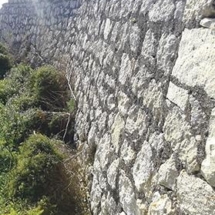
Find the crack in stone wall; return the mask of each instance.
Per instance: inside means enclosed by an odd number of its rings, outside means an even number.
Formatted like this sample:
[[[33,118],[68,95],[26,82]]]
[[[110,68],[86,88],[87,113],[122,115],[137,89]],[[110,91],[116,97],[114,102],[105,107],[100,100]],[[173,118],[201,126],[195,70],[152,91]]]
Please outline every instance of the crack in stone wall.
[[[0,39],[10,45],[18,55],[34,64],[53,63],[58,67],[66,70],[67,74],[73,76],[74,88],[78,103],[78,109],[76,119],[76,138],[84,147],[87,157],[94,156],[92,166],[89,170],[91,180],[90,189],[90,197],[92,213],[102,215],[108,214],[113,215],[171,215],[175,214],[208,215],[215,214],[214,192],[215,180],[214,164],[215,159],[214,148],[215,143],[214,126],[215,88],[214,79],[214,57],[215,39],[214,30],[200,27],[199,23],[202,18],[212,17],[214,13],[214,0],[144,0],[66,0],[62,1],[26,0],[11,0],[0,10]]]

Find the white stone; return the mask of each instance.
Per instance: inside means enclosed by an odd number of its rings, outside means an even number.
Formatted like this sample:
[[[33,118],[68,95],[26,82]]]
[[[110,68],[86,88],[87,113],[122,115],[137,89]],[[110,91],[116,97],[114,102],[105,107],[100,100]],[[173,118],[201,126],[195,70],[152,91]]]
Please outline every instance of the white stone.
[[[120,91],[118,94],[117,99],[118,97],[118,107],[119,111],[121,114],[121,115],[125,116],[124,115],[128,114],[128,110],[131,104],[131,102],[128,96],[124,93]]]
[[[175,190],[176,186],[176,181],[178,174],[177,170],[175,166],[175,162],[172,156],[170,156],[172,157],[163,164],[161,166],[158,173],[158,183],[172,190]]]
[[[165,102],[164,101],[164,97],[162,93],[162,91],[159,84],[154,80],[152,80],[149,85],[147,89],[144,89],[143,94],[143,105],[151,110],[153,115],[154,120],[159,122],[160,121],[162,120],[163,110]]]
[[[115,118],[114,121],[114,122],[111,128],[111,141],[113,144],[117,153],[118,149],[119,151],[119,145],[120,137],[121,133],[124,128],[125,123],[123,118],[121,117],[119,113],[118,113]]]
[[[131,31],[129,39],[130,41],[131,50],[134,52],[136,52],[137,49],[139,45],[140,39],[140,29],[139,29],[137,24],[135,24],[134,26],[133,24]]]
[[[174,59],[176,54],[178,41],[177,37],[173,34],[162,34],[159,44],[157,52],[157,64],[159,69],[163,70],[165,75],[169,75],[172,71],[173,63],[173,59]]]
[[[189,124],[186,120],[186,116],[180,112],[178,107],[174,107],[168,115],[167,115],[164,126],[164,136],[167,141],[169,141],[174,152],[176,152],[181,160],[186,164],[186,167],[189,173],[194,172],[199,170],[199,165],[197,161],[198,149],[197,144],[197,140],[193,137],[191,132],[191,128]]]
[[[108,169],[107,172],[107,180],[112,189],[115,189],[116,187],[116,179],[118,172],[119,163],[119,159],[118,159],[113,162],[112,163]]]
[[[211,186],[215,187],[215,109],[213,109],[211,113],[210,121],[209,126],[209,136],[206,142],[206,157],[201,166],[201,171],[204,177],[208,182]]]
[[[200,28],[202,29],[194,29],[190,30],[186,29],[185,30],[182,35],[182,38],[180,43],[178,59],[177,60],[173,70],[172,75],[176,78],[182,83],[192,87],[199,86],[203,87],[207,93],[211,98],[215,98],[215,75],[214,70],[215,64],[214,57],[215,59],[215,54],[214,50],[215,46],[215,35],[211,33],[211,30]]]
[[[195,176],[190,176],[184,171],[182,171],[177,180],[177,198],[181,212],[185,214],[194,215],[213,215],[215,211],[215,193],[211,186],[209,185],[204,181],[199,178],[193,177]]]
[[[121,156],[125,163],[126,164],[128,164],[135,159],[136,155],[135,151],[133,150],[126,139],[125,139],[122,145],[121,150]]]
[[[128,55],[127,54],[123,54],[122,58],[121,63],[119,74],[119,81],[123,86],[126,83],[127,79],[131,76],[132,72],[132,62],[130,60]]]
[[[176,145],[182,141],[187,135],[191,136],[190,129],[190,125],[186,122],[185,115],[181,114],[178,109],[178,107],[174,107],[172,110],[167,116],[165,120],[164,129],[164,136],[166,140],[170,142],[173,150],[175,149]]]
[[[160,195],[158,194],[156,198],[152,200],[152,202],[149,207],[147,215],[171,215],[175,214],[175,212],[172,208],[172,206],[173,206],[171,201],[169,197],[165,194],[166,195]]]
[[[149,181],[153,173],[154,169],[153,158],[152,149],[148,142],[144,142],[140,152],[137,155],[132,171],[133,176],[135,184],[136,187],[138,191],[148,191],[149,187],[148,188]]]
[[[149,62],[153,64],[155,63],[156,49],[156,41],[155,36],[151,29],[148,29],[145,36],[144,40],[141,54],[148,60],[149,60]]]
[[[109,95],[109,96],[107,100],[107,107],[110,109],[108,110],[113,110],[114,109],[116,105],[115,104],[115,99],[113,94]]]
[[[171,16],[174,12],[175,6],[173,0],[160,0],[156,1],[152,8],[149,12],[149,20],[153,22],[163,21],[164,22],[168,22],[171,17]]]
[[[109,134],[106,133],[100,140],[98,145],[97,148],[95,156],[95,161],[98,160],[102,169],[105,169],[110,160],[111,155],[113,152],[113,150],[110,143],[111,143],[111,139]]]
[[[105,23],[104,34],[104,39],[107,40],[109,35],[111,31],[112,26],[111,23],[110,19],[107,19]]]
[[[215,29],[215,19],[213,18],[205,18],[201,20],[200,23],[201,26],[206,28]]]
[[[138,205],[137,207],[137,202],[136,202],[134,190],[131,182],[127,176],[126,175],[124,171],[122,169],[119,179],[119,192],[120,202],[122,205],[123,211],[128,215],[143,215],[139,209]]]
[[[186,3],[183,20],[184,23],[186,24],[190,22],[191,23],[195,22],[193,21],[199,22],[202,18],[206,17],[210,17],[215,15],[215,10],[213,6],[213,0],[197,0],[199,1],[193,0],[187,0]]]
[[[105,131],[106,123],[108,115],[107,112],[103,112],[100,117],[98,121],[98,130],[101,131],[99,132],[103,134]]]
[[[140,109],[137,109],[136,106],[132,106],[129,111],[128,114],[128,116],[126,122],[125,128],[127,133],[132,134],[135,132],[137,132],[141,137],[145,131],[146,133],[147,128],[146,121],[147,116],[146,116],[145,112]],[[138,139],[138,136],[137,137]]]
[[[170,101],[174,103],[178,106],[184,111],[185,111],[186,105],[188,98],[188,94],[187,90],[181,89],[183,88],[178,87],[171,82],[170,82],[168,90],[167,97]]]
[[[97,128],[95,123],[92,123],[92,125],[88,134],[88,144],[91,145],[95,144],[97,138],[96,137],[96,132]]]
[[[94,175],[93,179],[91,191],[91,208],[94,213],[94,214],[98,214],[98,206],[101,200],[102,192],[102,191],[99,185],[97,178]]]

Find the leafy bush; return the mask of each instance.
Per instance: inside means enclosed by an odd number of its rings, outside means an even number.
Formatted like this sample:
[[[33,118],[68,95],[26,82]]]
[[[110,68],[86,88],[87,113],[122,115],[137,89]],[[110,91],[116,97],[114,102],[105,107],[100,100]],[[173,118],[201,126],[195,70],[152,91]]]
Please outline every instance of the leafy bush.
[[[76,107],[76,101],[73,99],[69,99],[71,100],[67,101],[67,108],[70,113],[73,113],[75,111]]]
[[[9,196],[19,198],[26,199],[32,202],[36,202],[40,200],[43,196],[52,191],[52,180],[56,177],[58,168],[57,167],[62,159],[62,157],[56,151],[54,147],[55,141],[52,140],[40,134],[36,134],[29,137],[19,148],[20,152],[17,158],[17,164],[13,170],[11,174],[11,179],[9,185]]]
[[[0,78],[3,78],[5,76],[6,72],[10,70],[12,66],[11,63],[9,56],[5,55],[0,53]]]
[[[12,67],[12,61],[8,51],[4,45],[0,43],[0,78],[3,78],[5,76],[6,72],[8,72]]]
[[[7,75],[5,79],[1,80],[0,81],[0,102],[4,104],[10,99],[11,100],[15,100],[16,104],[20,106],[25,106],[27,102],[31,102],[29,106],[27,107],[32,106],[33,97],[29,94],[29,80],[33,70],[29,67],[21,64],[16,67],[17,68],[12,68],[10,72]],[[27,101],[30,100],[32,101]]]
[[[0,44],[0,54],[8,55],[8,51],[6,47],[1,43]]]
[[[64,76],[51,67],[43,67],[33,71],[29,66],[19,65],[9,71],[4,79],[0,81],[0,162],[2,163],[0,169],[0,214],[5,215],[68,215],[68,210],[70,215],[87,215],[89,212],[86,201],[86,191],[83,187],[83,181],[80,181],[84,174],[82,169],[75,156],[70,160],[71,154],[66,153],[66,157],[62,156],[63,143],[55,139],[49,138],[58,138],[67,142],[67,143],[72,141],[74,126],[74,112],[76,105],[74,100],[69,100],[69,95],[67,87],[67,82]]]
[[[32,93],[34,94],[35,98],[37,101],[39,106],[44,110],[52,110],[56,111],[66,107],[66,102],[68,99],[68,95],[67,84],[66,79],[63,74],[61,74],[58,72],[53,68],[49,66],[45,66],[40,68],[32,75],[31,82]]]

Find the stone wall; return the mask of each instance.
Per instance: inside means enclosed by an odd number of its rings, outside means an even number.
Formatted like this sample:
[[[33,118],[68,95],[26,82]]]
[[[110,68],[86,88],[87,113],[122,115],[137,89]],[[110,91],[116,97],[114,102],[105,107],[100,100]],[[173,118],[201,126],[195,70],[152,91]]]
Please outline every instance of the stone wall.
[[[1,9],[0,28],[2,41],[6,41],[19,55],[29,60],[32,64],[41,63],[53,63],[67,72],[67,77],[71,76],[74,83],[74,91],[78,104],[78,110],[76,118],[76,133],[77,139],[86,151],[86,158],[93,161],[90,169],[91,185],[90,197],[92,213],[96,215],[172,215],[176,214],[187,215],[210,215],[215,214],[215,144],[215,86],[214,57],[215,41],[214,30],[200,27],[199,23],[203,17],[214,17],[214,0],[70,0],[57,0],[53,1],[37,0],[12,0]]]

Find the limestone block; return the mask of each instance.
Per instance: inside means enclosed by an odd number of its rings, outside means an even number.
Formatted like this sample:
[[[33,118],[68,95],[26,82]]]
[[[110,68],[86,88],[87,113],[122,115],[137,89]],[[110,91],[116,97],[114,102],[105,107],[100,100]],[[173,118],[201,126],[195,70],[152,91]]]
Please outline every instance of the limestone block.
[[[111,31],[112,25],[110,19],[107,19],[105,24],[104,33],[104,39],[107,40],[109,35]]]
[[[178,58],[175,65],[173,69],[172,75],[178,79],[182,83],[192,87],[199,86],[203,87],[204,89],[211,98],[215,98],[215,75],[214,71],[215,61],[214,63],[215,54],[214,50],[215,44],[215,35],[211,34],[211,30],[201,28],[201,29],[184,30],[180,44]]]
[[[107,112],[103,112],[98,121],[98,129],[102,135],[103,134],[105,133],[106,123],[108,115]]]
[[[96,134],[97,128],[96,123],[92,123],[90,130],[88,134],[88,144],[90,145],[94,145],[96,142],[97,136],[96,138],[97,135]]]
[[[173,156],[170,156],[172,157],[163,164],[161,166],[158,173],[158,183],[172,190],[175,190],[176,186],[176,181],[178,174],[177,170],[175,166],[175,162],[173,158]]]
[[[161,195],[158,193],[157,192],[155,197],[154,195],[152,202],[149,207],[147,215],[174,215],[175,213],[175,212],[172,208],[172,202],[170,198],[165,194],[166,195]]]
[[[98,181],[96,177],[93,177],[93,179],[91,191],[90,196],[91,194],[91,208],[94,214],[98,214],[98,206],[100,203],[102,195],[102,191],[99,185]]]
[[[159,0],[155,2],[155,3],[149,12],[149,20],[153,22],[156,22],[161,21],[165,22],[169,21],[174,12],[175,9],[175,5],[173,0]]]
[[[132,134],[135,132],[136,132],[141,136],[146,132],[147,128],[146,119],[147,121],[147,116],[145,112],[143,110],[139,109],[134,105],[129,109],[128,114],[128,116],[126,120],[126,122],[125,129],[127,133]],[[139,136],[135,137],[138,138],[138,137]]]
[[[200,23],[201,26],[206,28],[215,29],[215,19],[213,18],[205,18],[201,20]]]
[[[180,209],[182,213],[192,215],[210,215],[214,214],[215,208],[215,193],[211,186],[209,185],[204,181],[199,178],[197,178],[194,176],[190,176],[184,171],[182,171],[179,176],[177,180],[177,197],[179,204]]]
[[[198,146],[197,144],[198,142],[195,137],[193,137],[191,132],[191,128],[189,124],[185,119],[185,115],[181,114],[178,107],[174,107],[172,111],[167,115],[166,120],[164,126],[164,136],[166,140],[170,142],[173,151],[177,153],[180,159],[185,165],[189,173],[194,172],[199,170],[199,165],[197,161],[198,153]]]
[[[121,150],[121,156],[123,160],[125,163],[126,164],[128,165],[130,162],[134,160],[136,156],[136,152],[132,149],[127,140],[125,139],[122,145]]]
[[[153,76],[153,74],[149,72],[147,68],[143,65],[140,66],[137,61],[137,63],[135,65],[134,71],[137,67],[138,68],[137,73],[132,76],[131,81],[132,92],[139,98],[142,96],[143,89],[145,84],[149,82],[149,81]],[[148,60],[148,58],[152,59],[154,57],[146,56],[144,56],[144,58],[146,57]]]
[[[215,109],[213,109],[211,114],[209,126],[209,136],[206,143],[206,157],[204,161],[202,162],[201,169],[202,174],[207,181],[211,186],[215,187]]]
[[[114,161],[113,161],[109,168],[108,167],[107,174],[107,180],[112,189],[115,189],[116,187],[116,179],[118,172],[119,163],[119,159],[118,159]]]
[[[129,39],[130,43],[131,50],[134,52],[136,52],[136,51],[140,44],[139,45],[140,41],[140,29],[139,29],[137,24],[136,24],[132,26]]]
[[[164,96],[163,96],[160,84],[156,83],[155,79],[154,81],[153,79],[149,84],[148,88],[143,90],[143,105],[148,108],[152,111],[153,117],[156,122],[159,122],[161,119],[162,121],[162,115],[165,113],[163,112],[165,103]]]
[[[142,2],[142,4],[140,12],[144,15],[147,13],[149,12],[147,11],[150,11],[156,1],[157,0],[146,0]]]
[[[172,110],[167,116],[165,120],[164,129],[164,135],[165,139],[171,143],[171,146],[173,150],[175,150],[176,145],[184,140],[186,136],[191,136],[190,129],[190,125],[186,122],[185,115],[181,114],[177,107],[174,107]]]
[[[204,127],[205,123],[207,123],[207,116],[203,110],[201,105],[197,99],[190,95],[189,98],[189,102],[191,106],[191,113],[190,122],[193,128],[198,129],[202,129],[200,128]]]
[[[140,207],[140,206],[136,200],[134,190],[131,182],[122,169],[119,179],[119,194],[120,202],[122,205],[123,211],[128,215],[144,215],[143,212],[144,209]]]
[[[114,109],[116,105],[114,95],[112,94],[110,95],[109,96],[107,100],[107,106],[109,110],[113,110]]]
[[[119,146],[120,136],[125,124],[124,120],[120,115],[119,113],[118,113],[115,118],[114,122],[111,128],[111,141],[113,144],[116,151],[116,153],[119,149]]]
[[[151,29],[148,29],[145,36],[142,49],[142,53],[141,53],[144,57],[145,58],[153,65],[155,63],[156,49],[157,46],[155,36]]]
[[[188,0],[186,3],[183,20],[185,24],[192,23],[195,21],[198,23],[202,18],[206,17],[210,17],[215,15],[215,13],[214,0],[197,0],[199,1],[193,0]]]
[[[178,106],[184,111],[185,111],[186,105],[188,98],[188,94],[187,90],[185,90],[182,88],[178,87],[171,82],[170,82],[168,90],[167,97],[170,101],[174,103]]]
[[[110,135],[109,135],[106,133],[100,140],[98,146],[97,145],[97,150],[95,156],[95,161],[98,160],[98,162],[99,162],[102,169],[104,170],[107,166],[107,165],[110,161],[112,153],[113,155],[113,150],[110,143],[111,139],[110,140]]]
[[[101,210],[100,214],[103,215],[116,215],[116,208],[117,206],[115,201],[111,195],[109,191],[107,195],[108,196],[104,195],[103,196],[101,200]]]
[[[130,60],[128,55],[127,54],[123,54],[119,73],[119,82],[123,85],[125,85],[128,78],[131,77],[132,73],[132,62]]]
[[[137,155],[132,171],[133,176],[135,184],[136,187],[138,191],[142,191],[149,192],[150,187],[148,187],[149,181],[152,175],[154,170],[153,157],[152,149],[148,142],[144,142],[140,152]]]
[[[128,114],[128,110],[131,104],[131,102],[128,96],[124,93],[120,91],[118,94],[118,107],[119,111],[123,117],[124,116],[127,114]]]
[[[177,37],[173,34],[163,34],[160,39],[158,48],[157,53],[157,64],[160,70],[164,71],[164,73],[167,77],[172,71],[173,63],[176,56],[178,41]]]

